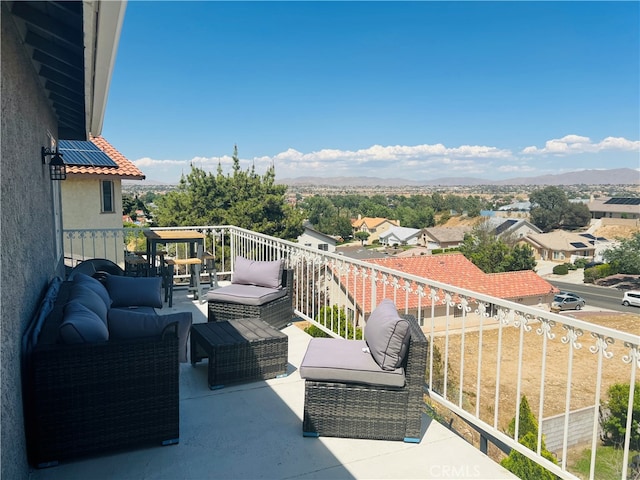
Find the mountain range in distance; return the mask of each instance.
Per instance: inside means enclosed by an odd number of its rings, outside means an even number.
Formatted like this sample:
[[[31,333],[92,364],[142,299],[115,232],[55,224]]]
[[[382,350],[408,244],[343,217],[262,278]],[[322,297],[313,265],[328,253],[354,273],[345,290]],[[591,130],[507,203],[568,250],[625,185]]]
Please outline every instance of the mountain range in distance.
[[[399,178],[355,177],[312,177],[308,176],[295,178],[277,179],[276,183],[284,184],[292,186],[316,185],[347,186],[362,186],[366,187],[381,186],[395,187],[408,186],[469,186],[492,185],[549,185],[553,186],[566,185],[640,185],[640,169],[621,168],[619,169],[585,170],[553,175],[547,175],[531,177],[519,177],[493,181],[479,178],[463,177],[446,177],[430,180],[411,180]]]
[[[543,185],[559,186],[564,185],[640,185],[640,169],[622,168],[618,169],[597,169],[576,171],[559,174],[530,177],[519,177],[500,180],[489,180],[480,178],[464,177],[446,177],[429,180],[411,180],[399,178],[383,178],[362,176],[340,177],[316,177],[308,176],[293,178],[276,179],[276,183],[292,186],[320,186],[369,187],[382,186],[391,187],[414,186],[470,186],[493,185],[499,186],[518,185],[530,186]],[[140,180],[123,180],[123,185],[145,186],[152,185],[163,186],[173,186],[178,183],[165,182],[150,179]]]

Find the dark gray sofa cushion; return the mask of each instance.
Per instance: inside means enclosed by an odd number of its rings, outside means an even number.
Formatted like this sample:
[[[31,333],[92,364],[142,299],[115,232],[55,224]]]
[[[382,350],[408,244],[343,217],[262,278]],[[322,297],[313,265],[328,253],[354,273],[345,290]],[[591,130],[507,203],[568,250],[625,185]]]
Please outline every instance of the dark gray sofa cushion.
[[[371,314],[366,323],[364,330],[364,336],[372,356],[382,369],[387,370],[393,370],[397,368],[402,364],[408,348],[410,338],[409,321],[399,316],[395,305],[391,299],[384,299]]]
[[[300,376],[305,379],[319,381],[366,384],[371,385],[379,385],[393,387],[404,387],[405,383],[404,369],[383,370],[372,357],[365,341],[359,340],[348,340],[333,338],[313,338],[310,342],[300,367]]]
[[[100,296],[100,297],[104,302],[107,308],[107,309],[111,307],[112,301],[106,288],[100,281],[90,276],[80,272],[79,272],[74,275],[73,279],[73,283],[82,285],[90,289]]]
[[[234,272],[232,278],[232,284],[253,285],[268,288],[282,288],[282,280],[284,265],[283,260],[269,261],[253,261],[237,255],[234,265]]]
[[[162,277],[130,277],[115,275],[106,275],[105,282],[106,287],[112,302],[111,308],[137,306],[144,306],[158,308],[162,308]]]
[[[71,293],[70,291],[69,301],[75,301],[80,303],[87,308],[95,313],[103,322],[107,326],[107,314],[108,310],[102,298],[90,288],[83,284],[78,284],[74,283],[71,287]]]
[[[109,333],[106,324],[93,312],[78,301],[71,301],[64,306],[64,320],[59,328],[59,332],[62,342],[68,344],[101,342],[109,340]]]
[[[236,284],[232,284],[224,287],[215,289],[208,292],[206,297],[208,301],[227,303],[231,303],[254,306],[260,306],[277,299],[286,296],[288,290],[262,287],[253,285]]]
[[[179,362],[187,362],[187,342],[192,322],[192,316],[190,312],[182,312],[165,315],[158,315],[154,312],[146,312],[142,309],[118,308],[111,308],[108,315],[109,335],[111,340],[119,340],[160,335],[165,327],[174,322],[178,322]]]

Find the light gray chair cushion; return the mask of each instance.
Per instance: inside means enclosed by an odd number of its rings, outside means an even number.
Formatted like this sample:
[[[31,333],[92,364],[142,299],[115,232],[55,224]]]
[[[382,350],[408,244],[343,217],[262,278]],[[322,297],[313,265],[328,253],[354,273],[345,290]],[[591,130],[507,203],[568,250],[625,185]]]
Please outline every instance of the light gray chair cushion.
[[[232,284],[224,287],[211,290],[206,295],[207,301],[214,302],[231,303],[254,306],[260,306],[287,295],[286,289],[281,289],[267,288],[253,285],[237,284]]]
[[[170,324],[177,321],[178,325],[179,357],[181,362],[187,362],[187,342],[192,322],[192,314],[189,312],[182,312],[165,315],[158,315],[154,313],[148,313],[141,310],[121,308],[112,308],[109,312],[108,318],[109,324],[109,335],[112,340],[119,340],[160,335],[165,327]]]
[[[310,342],[300,367],[300,376],[305,379],[317,381],[352,383],[398,387],[403,387],[405,383],[404,368],[399,368],[392,370],[383,370],[372,357],[365,341],[359,340],[348,340],[333,338],[313,338]]]
[[[74,283],[71,287],[70,292],[69,301],[74,301],[78,302],[96,314],[103,322],[107,326],[107,312],[108,310],[102,298],[89,287],[83,284],[78,284]]]
[[[269,261],[253,261],[237,255],[234,265],[234,272],[232,278],[232,284],[254,285],[269,288],[281,288],[284,265],[283,260]]]
[[[59,328],[60,337],[63,343],[70,344],[101,342],[109,340],[109,333],[106,325],[99,317],[99,316],[77,301],[71,301],[65,305],[63,321]]]
[[[407,352],[410,338],[409,321],[399,316],[395,305],[391,299],[384,299],[371,314],[366,323],[364,330],[364,336],[372,356],[381,368],[385,370],[393,370],[399,367],[402,363]]]
[[[111,308],[135,306],[145,306],[157,308],[162,308],[162,277],[130,277],[115,275],[107,275],[105,279],[105,284],[112,302]]]
[[[100,281],[90,276],[80,272],[79,272],[74,275],[73,280],[74,284],[79,284],[91,289],[93,291],[100,296],[100,297],[104,302],[107,308],[107,309],[111,307],[112,301],[106,288]]]

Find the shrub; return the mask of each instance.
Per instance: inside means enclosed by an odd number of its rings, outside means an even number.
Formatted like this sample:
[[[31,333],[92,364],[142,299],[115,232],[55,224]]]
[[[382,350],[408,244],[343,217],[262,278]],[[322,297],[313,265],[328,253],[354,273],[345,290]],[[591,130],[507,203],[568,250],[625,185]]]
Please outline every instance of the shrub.
[[[568,268],[566,269],[573,271],[573,270],[577,270],[578,267],[572,263],[565,263],[564,265]]]
[[[561,264],[553,267],[553,274],[560,275],[567,275],[568,273],[568,268],[565,264]]]
[[[438,254],[443,253],[444,250],[440,248],[436,249],[433,249],[432,252],[433,256],[434,255]]]
[[[616,273],[610,264],[604,264],[598,265],[584,270],[584,283],[594,283],[594,281],[612,275]]]
[[[354,328],[352,321],[348,321],[344,310],[336,305],[329,307],[322,307],[315,319],[319,323],[321,323],[343,338],[356,339],[362,339],[362,329],[358,327]],[[328,337],[331,336],[321,329],[314,325],[312,325],[304,329],[305,332],[314,337]]]
[[[559,478],[547,470],[542,466],[515,450],[512,450],[507,458],[501,460],[501,465],[521,479],[526,480],[553,480]],[[537,446],[538,424],[536,419],[532,412],[525,396],[522,396],[519,412],[519,421],[518,442],[535,452]],[[552,453],[547,450],[543,440],[542,439],[541,455],[546,459],[556,464],[556,461]],[[515,416],[509,424],[507,431],[513,438],[515,435]]]
[[[575,260],[574,264],[576,268],[584,268],[587,263],[589,263],[589,260],[586,258],[579,258]]]
[[[630,391],[630,384],[624,384],[618,383],[610,386],[608,390],[608,402],[602,406],[607,411],[601,416],[602,438],[604,445],[612,445],[618,447],[622,446],[625,440],[627,417],[628,404]],[[640,384],[636,382],[633,404],[631,429],[630,448],[636,451],[640,446]]]

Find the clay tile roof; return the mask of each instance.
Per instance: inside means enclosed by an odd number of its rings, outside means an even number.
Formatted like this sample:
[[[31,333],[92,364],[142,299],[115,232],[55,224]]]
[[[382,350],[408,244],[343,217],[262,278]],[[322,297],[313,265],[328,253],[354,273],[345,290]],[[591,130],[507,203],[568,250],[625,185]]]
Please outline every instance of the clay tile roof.
[[[118,166],[117,168],[101,167],[74,165],[67,165],[66,170],[68,175],[105,175],[122,178],[137,180],[145,180],[145,175],[134,164],[125,157],[102,137],[99,136],[88,139],[109,156]]]
[[[401,258],[391,257],[367,260],[368,262],[427,279],[502,299],[515,300],[525,297],[542,296],[556,290],[552,285],[532,271],[523,271],[494,274],[486,274],[461,254],[454,253],[442,255],[427,255]],[[362,280],[352,273],[348,281],[343,275],[340,280],[347,289],[352,297],[361,302],[363,285]],[[365,305],[359,305],[366,312],[371,312],[371,284],[368,280],[364,283],[365,295]],[[390,298],[392,287],[387,285],[385,294],[384,287],[380,285],[376,289],[376,305],[384,298]],[[399,309],[405,308],[405,294],[400,290],[395,301]],[[419,299],[416,295],[409,295],[409,301],[408,308],[417,308]],[[425,297],[422,301],[423,307],[429,304],[430,300]]]

